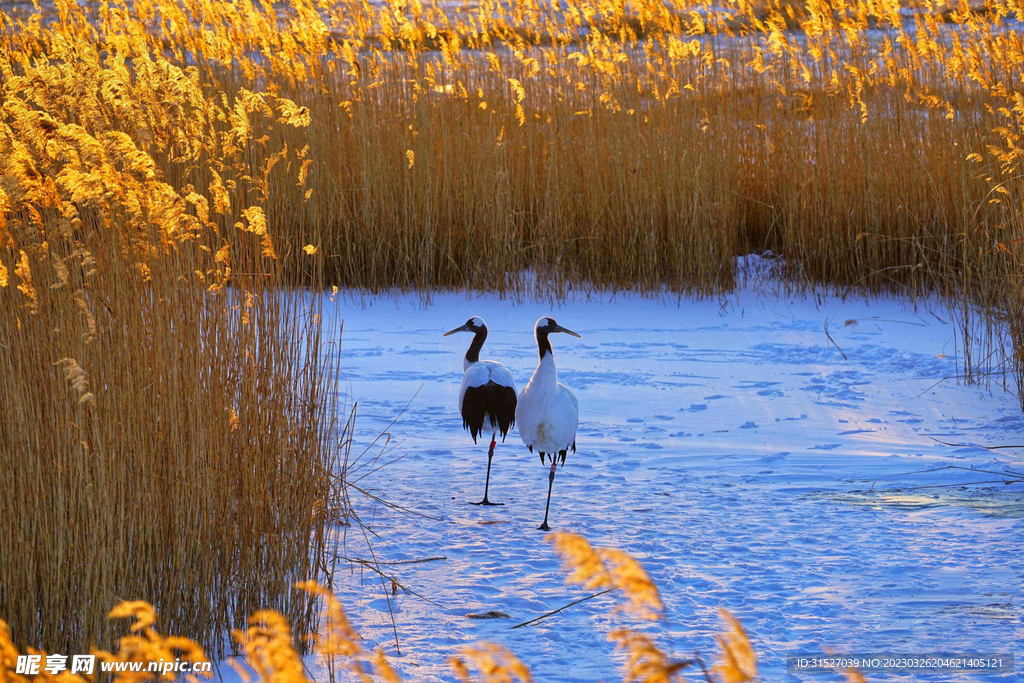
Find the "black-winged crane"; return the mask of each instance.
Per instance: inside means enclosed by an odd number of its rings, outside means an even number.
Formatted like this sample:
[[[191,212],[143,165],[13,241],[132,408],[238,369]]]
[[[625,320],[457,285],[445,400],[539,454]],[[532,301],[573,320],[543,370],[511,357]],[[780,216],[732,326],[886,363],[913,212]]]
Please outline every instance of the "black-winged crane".
[[[475,335],[464,357],[464,375],[459,394],[459,409],[464,421],[464,428],[469,430],[475,443],[479,434],[490,430],[492,434],[488,455],[488,462],[484,498],[472,504],[488,506],[504,504],[490,502],[488,498],[491,465],[496,445],[496,437],[499,432],[504,443],[505,437],[515,423],[517,402],[516,387],[512,373],[503,364],[490,360],[480,360],[479,355],[487,335],[487,328],[482,318],[474,316],[463,325],[447,332],[444,337],[459,332],[471,332]]]

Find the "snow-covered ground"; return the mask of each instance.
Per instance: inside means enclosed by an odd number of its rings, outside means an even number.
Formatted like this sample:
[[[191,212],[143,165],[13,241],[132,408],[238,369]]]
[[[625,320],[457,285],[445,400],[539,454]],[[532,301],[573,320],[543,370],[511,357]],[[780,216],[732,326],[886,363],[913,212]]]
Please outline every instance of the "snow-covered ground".
[[[496,450],[490,496],[506,506],[483,508],[467,504],[482,497],[487,444],[472,445],[456,406],[467,335],[441,336],[476,313],[491,329],[482,355],[508,364],[521,388],[537,364],[532,323],[548,313],[583,337],[552,337],[560,379],[576,391],[581,407],[578,451],[556,475],[551,527],[583,534],[595,545],[623,548],[642,561],[662,590],[667,613],[661,641],[674,655],[714,657],[719,607],[735,612],[752,636],[766,680],[836,680],[836,676],[786,674],[786,653],[836,651],[842,653],[1020,652],[1023,639],[1024,487],[1017,485],[918,487],[996,479],[991,475],[937,467],[1024,468],[1021,452],[940,444],[1024,444],[1024,419],[1012,395],[957,384],[957,332],[947,313],[890,301],[827,301],[761,294],[749,288],[721,301],[655,301],[630,294],[552,305],[510,302],[464,294],[438,295],[425,307],[414,297],[335,301],[324,306],[327,330],[345,321],[339,390],[358,403],[358,434],[363,445],[398,417],[389,451],[371,466],[372,450],[352,474],[360,486],[417,514],[400,512],[354,494],[355,506],[379,537],[370,537],[378,561],[397,562],[443,556],[445,560],[387,566],[414,594],[389,595],[402,655],[397,655],[389,607],[375,574],[340,570],[334,586],[368,645],[384,647],[404,674],[420,681],[453,680],[444,660],[462,645],[490,639],[516,651],[541,682],[619,680],[619,660],[604,636],[613,622],[611,595],[584,602],[531,627],[509,628],[587,594],[566,584],[557,559],[536,526],[542,519],[548,472],[513,433]],[[872,675],[869,680],[1020,680],[1016,675]],[[361,533],[349,531],[346,553],[353,557],[369,556]],[[465,614],[502,611],[509,619],[470,619]]]

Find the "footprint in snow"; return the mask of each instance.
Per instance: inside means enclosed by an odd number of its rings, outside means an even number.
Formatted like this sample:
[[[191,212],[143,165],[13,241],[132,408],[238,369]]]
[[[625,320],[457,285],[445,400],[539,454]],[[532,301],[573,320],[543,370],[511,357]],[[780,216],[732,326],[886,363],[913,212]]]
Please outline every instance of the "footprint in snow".
[[[830,443],[828,444],[818,444],[810,448],[810,450],[833,450],[843,445],[839,443]]]
[[[745,389],[763,389],[783,384],[779,381],[766,381],[742,380],[740,385],[737,385],[736,388]]]
[[[687,408],[681,408],[680,411],[697,412],[705,410],[709,407],[705,404],[692,404]]]
[[[780,460],[784,460],[791,453],[787,451],[782,451],[776,453],[764,456],[760,459],[764,462],[772,462]]]

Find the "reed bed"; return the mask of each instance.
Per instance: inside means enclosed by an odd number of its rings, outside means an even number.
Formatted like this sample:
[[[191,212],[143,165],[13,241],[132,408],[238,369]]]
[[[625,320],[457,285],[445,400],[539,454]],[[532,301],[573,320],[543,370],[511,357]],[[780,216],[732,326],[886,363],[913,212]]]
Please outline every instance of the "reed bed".
[[[29,33],[4,31],[0,52],[0,512],[0,609],[19,641],[59,652],[82,652],[114,642],[105,614],[124,598],[141,598],[158,605],[165,626],[191,635],[215,655],[223,654],[228,630],[268,605],[283,612],[301,633],[315,626],[317,605],[290,590],[295,581],[317,578],[327,555],[327,527],[335,517],[335,412],[331,354],[322,346],[317,305],[282,292],[284,254],[277,254],[263,231],[261,157],[251,154],[210,156],[212,146],[227,142],[216,126],[215,103],[200,91],[196,76],[158,57],[125,63],[81,33],[85,27],[64,23],[45,32],[45,52],[31,53]],[[246,234],[228,244],[221,234],[236,229]]]
[[[899,0],[514,0],[409,1],[301,0],[270,4],[216,0],[156,0],[94,3],[84,9],[66,0],[54,4],[51,18],[4,19],[5,80],[46,58],[61,61],[70,45],[93,52],[98,65],[135,72],[137,62],[165,61],[214,107],[223,139],[205,152],[211,163],[169,182],[217,197],[220,181],[212,172],[247,155],[253,183],[262,183],[261,217],[221,236],[231,246],[248,231],[263,231],[268,249],[315,256],[326,285],[370,290],[467,288],[559,298],[572,289],[633,289],[715,295],[735,286],[735,256],[767,250],[782,257],[789,284],[861,292],[894,291],[909,297],[937,293],[980,324],[964,324],[965,375],[973,379],[1009,370],[1021,377],[1015,310],[1021,309],[1020,258],[1024,105],[1020,0],[953,1]],[[310,284],[308,264],[294,257],[282,266],[290,284]],[[187,213],[202,216],[210,207],[191,205]]]
[[[301,631],[314,611],[284,589],[320,564],[328,513],[334,412],[316,313],[284,292],[290,286],[433,290],[459,287],[560,298],[572,289],[721,294],[735,285],[735,256],[770,250],[791,287],[941,296],[961,313],[965,376],[1024,378],[1022,236],[1024,90],[1021,0],[988,0],[984,3],[878,0],[706,0],[464,0],[458,2],[297,0],[271,5],[242,0],[148,0],[83,3],[62,0],[0,21],[0,506],[13,531],[0,537],[0,611],[25,639],[65,648],[110,638],[103,615],[120,596],[151,598],[171,625],[208,640],[259,605],[278,605]]]

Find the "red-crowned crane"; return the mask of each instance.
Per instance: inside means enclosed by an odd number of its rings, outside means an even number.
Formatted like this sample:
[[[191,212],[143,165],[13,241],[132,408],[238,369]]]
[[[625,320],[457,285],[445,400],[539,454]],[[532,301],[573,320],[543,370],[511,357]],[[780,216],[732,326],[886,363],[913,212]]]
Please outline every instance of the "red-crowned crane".
[[[539,364],[528,383],[519,396],[515,415],[521,438],[531,451],[537,450],[543,465],[546,455],[550,460],[548,495],[544,520],[539,529],[549,530],[548,515],[556,464],[559,460],[564,465],[568,449],[576,450],[575,439],[579,421],[579,410],[577,398],[569,388],[557,381],[557,375],[551,346],[548,338],[550,333],[566,333],[576,337],[580,335],[559,325],[551,317],[542,317],[535,323],[535,334],[540,356]]]
[[[490,471],[496,443],[496,435],[500,432],[503,440],[515,423],[517,402],[516,387],[512,374],[505,366],[495,361],[479,359],[479,354],[487,335],[487,328],[482,318],[474,316],[463,325],[447,332],[444,337],[459,332],[471,332],[475,334],[464,358],[464,375],[459,394],[459,409],[464,421],[464,428],[469,430],[475,443],[479,434],[488,430],[493,433],[488,453],[488,462],[484,498],[472,504],[488,506],[504,504],[490,502],[488,498]]]

